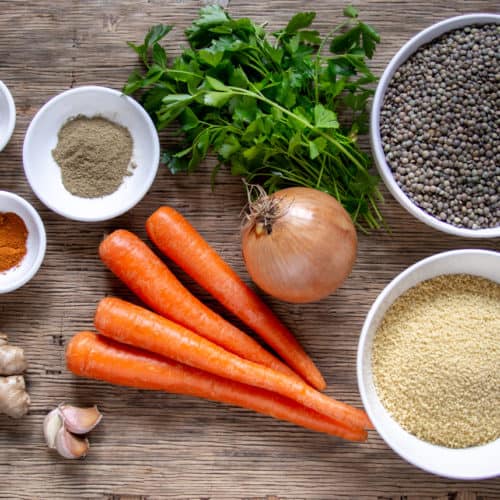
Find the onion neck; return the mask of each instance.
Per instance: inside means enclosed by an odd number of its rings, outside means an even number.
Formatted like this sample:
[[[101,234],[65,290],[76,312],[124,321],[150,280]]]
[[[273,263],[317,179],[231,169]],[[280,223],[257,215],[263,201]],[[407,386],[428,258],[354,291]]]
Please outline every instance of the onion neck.
[[[264,234],[268,234],[268,235],[272,233],[272,225],[271,221],[267,220],[269,221],[260,221],[256,222],[254,226],[254,230],[257,236],[260,236]]]
[[[248,200],[248,210],[246,216],[249,225],[257,237],[271,234],[273,230],[273,225],[275,221],[284,215],[287,211],[289,204],[285,204],[283,197],[274,195],[268,195],[262,186],[256,185],[246,184]],[[256,198],[252,201],[254,194],[257,194]]]
[[[283,216],[284,212],[281,198],[265,194],[261,196],[249,205],[249,213],[247,216],[253,226],[256,236],[269,235],[273,232],[273,225],[276,220]]]

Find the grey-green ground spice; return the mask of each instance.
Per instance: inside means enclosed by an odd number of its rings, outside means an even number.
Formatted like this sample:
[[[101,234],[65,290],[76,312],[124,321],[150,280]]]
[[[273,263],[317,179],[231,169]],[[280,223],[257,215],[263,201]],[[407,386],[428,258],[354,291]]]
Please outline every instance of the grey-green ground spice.
[[[77,116],[66,123],[60,130],[58,136],[58,143],[52,154],[61,169],[63,186],[73,195],[85,198],[95,198],[108,195],[116,191],[122,183],[125,176],[130,175],[131,160],[133,148],[133,140],[128,129],[102,117],[93,117]]]
[[[452,448],[462,448],[486,443],[500,438],[500,284],[475,276],[459,274],[441,276],[424,282],[406,292],[389,308],[375,336],[372,354],[372,364],[375,386],[382,403],[404,429],[425,441]]]

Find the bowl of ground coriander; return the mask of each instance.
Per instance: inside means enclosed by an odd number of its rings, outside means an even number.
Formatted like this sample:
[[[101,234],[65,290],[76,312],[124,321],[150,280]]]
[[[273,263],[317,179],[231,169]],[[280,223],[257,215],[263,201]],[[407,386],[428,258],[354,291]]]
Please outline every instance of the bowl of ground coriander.
[[[498,58],[500,47],[500,14],[471,14],[451,18],[438,23],[422,31],[404,45],[393,58],[382,75],[375,94],[371,114],[371,142],[377,168],[389,191],[404,208],[419,220],[438,230],[461,237],[488,238],[500,236],[500,126],[498,110],[500,105]]]
[[[149,189],[156,175],[159,163],[159,140],[154,124],[146,112],[135,100],[113,89],[95,86],[84,86],[68,90],[51,99],[40,109],[31,122],[26,134],[23,147],[23,160],[26,177],[34,192],[45,205],[57,213],[70,219],[87,222],[108,220],[124,213],[137,204]]]
[[[488,478],[500,475],[500,310],[500,252],[470,249],[450,251],[434,255],[414,264],[394,279],[382,292],[372,306],[366,318],[359,341],[357,360],[358,383],[364,406],[378,433],[393,450],[410,463],[429,472],[450,478],[467,480]]]

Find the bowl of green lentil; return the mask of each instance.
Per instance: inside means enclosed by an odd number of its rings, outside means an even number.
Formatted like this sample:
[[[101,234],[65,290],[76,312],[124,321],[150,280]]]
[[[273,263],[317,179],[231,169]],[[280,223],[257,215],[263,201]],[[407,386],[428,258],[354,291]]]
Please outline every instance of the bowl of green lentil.
[[[377,169],[391,194],[405,209],[422,222],[445,233],[472,238],[500,237],[500,149],[499,134],[500,120],[498,111],[500,104],[498,61],[500,41],[500,14],[471,14],[451,18],[430,26],[411,39],[396,53],[383,73],[374,96],[371,113],[371,143]]]
[[[467,249],[440,253],[424,259],[409,267],[385,287],[373,304],[363,325],[357,352],[357,373],[359,389],[364,406],[376,430],[387,444],[404,459],[423,470],[448,478],[468,480],[484,479],[500,475],[500,358],[500,252]]]

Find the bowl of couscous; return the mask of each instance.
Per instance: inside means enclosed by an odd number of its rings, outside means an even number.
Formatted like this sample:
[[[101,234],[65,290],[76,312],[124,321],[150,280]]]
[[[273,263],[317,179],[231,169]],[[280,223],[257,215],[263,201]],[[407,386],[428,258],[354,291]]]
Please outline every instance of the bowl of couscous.
[[[412,464],[434,474],[455,479],[478,480],[500,475],[500,370],[500,252],[470,249],[450,251],[434,255],[412,265],[388,284],[375,301],[366,318],[359,341],[357,361],[358,383],[363,404],[378,433],[395,452]]]

